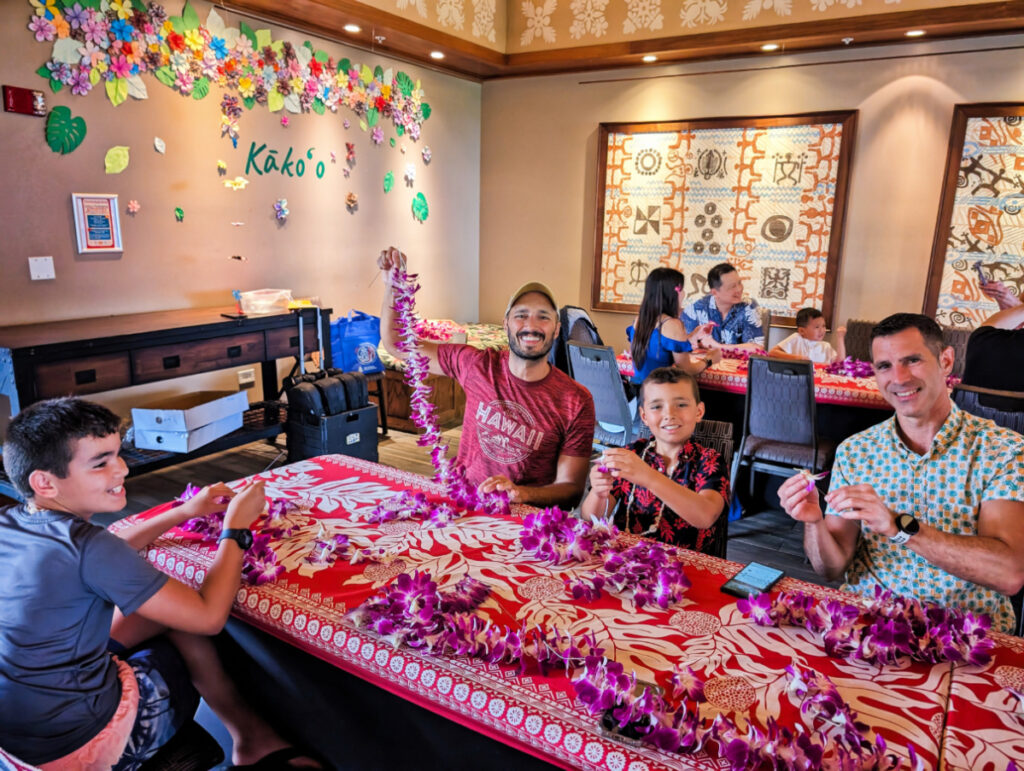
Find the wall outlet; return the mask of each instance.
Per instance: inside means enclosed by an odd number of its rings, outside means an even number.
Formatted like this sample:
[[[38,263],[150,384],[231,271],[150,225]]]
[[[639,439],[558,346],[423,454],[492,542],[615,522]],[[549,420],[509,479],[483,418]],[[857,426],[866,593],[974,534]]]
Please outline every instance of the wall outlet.
[[[255,369],[251,368],[238,371],[237,375],[240,389],[254,388],[256,382]]]
[[[37,256],[28,258],[30,274],[31,280],[40,280],[55,279],[55,270],[52,256]]]

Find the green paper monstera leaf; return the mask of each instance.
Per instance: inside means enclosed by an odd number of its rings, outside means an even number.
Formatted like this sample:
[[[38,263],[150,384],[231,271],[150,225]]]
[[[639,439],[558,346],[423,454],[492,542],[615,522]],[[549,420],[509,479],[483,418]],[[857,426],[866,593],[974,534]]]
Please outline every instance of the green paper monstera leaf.
[[[389,193],[392,189],[394,184],[394,175],[392,171],[387,171],[384,177],[383,184],[383,189],[385,193]]]
[[[47,143],[52,151],[63,154],[69,153],[76,149],[84,139],[86,134],[86,124],[84,119],[80,117],[73,117],[69,108],[65,106],[55,106],[47,117],[45,130]]]
[[[410,96],[414,88],[414,82],[410,76],[403,72],[399,72],[395,79],[401,93],[406,97]]]
[[[415,218],[421,222],[425,221],[429,215],[429,210],[426,198],[422,192],[415,194],[412,203],[412,212]]]
[[[210,83],[207,77],[201,77],[194,81],[192,95],[193,100],[200,100],[204,98],[208,95],[210,88]]]

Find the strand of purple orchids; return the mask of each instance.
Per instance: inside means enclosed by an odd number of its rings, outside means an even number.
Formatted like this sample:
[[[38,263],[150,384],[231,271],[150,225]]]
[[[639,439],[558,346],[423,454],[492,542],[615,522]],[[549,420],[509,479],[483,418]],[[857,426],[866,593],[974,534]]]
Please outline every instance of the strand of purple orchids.
[[[866,361],[856,359],[850,355],[845,358],[826,365],[825,370],[828,374],[838,375],[855,378],[868,378],[874,376],[874,370],[872,364]]]
[[[704,681],[692,668],[676,665],[670,677],[672,697],[678,704],[673,709],[654,687],[641,685],[634,675],[625,675],[623,665],[600,656],[588,656],[582,672],[573,682],[578,701],[594,716],[599,718],[604,728],[626,738],[646,743],[668,752],[690,754],[708,748],[709,739],[717,743],[718,755],[727,760],[732,771],[751,771],[762,768],[808,771],[823,768],[870,770],[896,769],[903,765],[895,755],[888,753],[884,740],[879,735],[873,743],[865,737],[867,730],[827,676],[790,666],[785,669],[789,682],[787,694],[799,703],[801,713],[811,717],[812,731],[783,727],[771,716],[764,731],[751,724],[742,732],[733,720],[720,712],[713,720],[700,717],[699,705],[705,701]],[[923,763],[912,746],[907,746],[911,769],[923,769]]]
[[[597,518],[591,521],[582,521],[557,507],[531,512],[524,520],[519,536],[522,548],[536,558],[558,564],[587,561],[599,557],[602,570],[566,582],[566,587],[576,600],[595,601],[605,592],[630,593],[638,609],[652,603],[664,609],[679,601],[691,584],[685,575],[675,548],[658,542],[643,540],[625,549],[617,544],[618,529],[608,520]]]
[[[517,664],[522,675],[532,667],[544,675],[557,669],[568,673],[582,665],[586,657],[600,652],[593,635],[574,636],[555,631],[549,633],[537,627],[515,629],[494,624],[474,612],[489,595],[489,587],[466,575],[453,588],[442,592],[428,573],[417,571],[411,574],[404,573],[347,615],[357,628],[372,631],[397,647],[403,645],[435,655],[450,655],[481,659],[490,664]]]
[[[436,407],[430,400],[432,389],[426,382],[429,374],[429,358],[419,350],[419,342],[416,331],[419,321],[415,312],[415,295],[419,288],[416,275],[395,267],[389,279],[393,290],[395,317],[396,347],[405,357],[404,380],[410,388],[410,416],[414,424],[423,432],[417,441],[420,446],[429,447],[432,466],[435,470],[435,480],[441,484],[446,496],[455,505],[430,501],[422,494],[400,493],[396,502],[383,502],[371,512],[371,523],[412,518],[425,519],[442,528],[465,510],[479,510],[494,514],[509,514],[509,499],[504,491],[480,494],[467,480],[463,469],[449,453],[449,447],[443,436],[436,414]]]
[[[865,609],[835,600],[821,601],[801,592],[782,592],[774,600],[768,593],[738,602],[738,608],[756,623],[765,626],[797,625],[822,636],[825,652],[832,657],[860,661],[881,666],[898,664],[906,659],[934,663],[941,662],[966,663],[978,666],[988,664],[995,641],[987,635],[992,622],[986,614],[979,615],[899,596],[876,586],[874,598]]]
[[[273,534],[289,505],[295,505],[285,499],[272,499],[268,507],[268,513],[263,532],[254,535],[252,546],[243,554],[242,579],[251,585],[261,585],[274,580],[284,571],[284,566],[278,563],[277,557],[270,545],[271,537],[280,537]],[[178,527],[182,530],[196,533],[202,537],[203,542],[216,542],[224,526],[224,519],[228,497],[220,497],[216,503],[225,505],[225,509],[211,514],[205,517],[196,517],[188,520]],[[188,483],[185,490],[175,501],[173,505],[178,506],[195,496],[201,489]]]
[[[767,351],[763,349],[757,349],[751,350],[747,349],[723,348],[721,350],[723,359],[734,359],[746,362],[752,355],[763,356],[767,356]]]

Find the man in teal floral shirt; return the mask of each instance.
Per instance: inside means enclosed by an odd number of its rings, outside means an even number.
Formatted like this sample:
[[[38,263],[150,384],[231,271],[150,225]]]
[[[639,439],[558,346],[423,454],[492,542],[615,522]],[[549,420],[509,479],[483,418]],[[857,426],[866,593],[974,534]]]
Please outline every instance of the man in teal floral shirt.
[[[950,399],[945,381],[953,366],[953,350],[942,346],[941,328],[930,318],[916,314],[894,314],[873,327],[871,338],[873,363],[880,392],[896,411],[894,417],[843,441],[837,452],[824,516],[804,474],[792,476],[779,489],[780,500],[787,513],[805,524],[804,547],[816,571],[832,581],[845,574],[844,589],[870,597],[876,584],[896,593],[992,616],[994,630],[1013,631],[1014,616],[1008,597],[1024,587],[1024,437],[959,409]]]

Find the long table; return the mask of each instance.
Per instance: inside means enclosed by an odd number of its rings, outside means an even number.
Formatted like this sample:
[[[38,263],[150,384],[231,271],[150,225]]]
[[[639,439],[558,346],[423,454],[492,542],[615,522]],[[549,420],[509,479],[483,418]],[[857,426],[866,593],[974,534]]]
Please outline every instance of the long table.
[[[272,545],[287,572],[271,584],[240,587],[232,613],[239,619],[372,684],[495,739],[560,766],[609,769],[720,768],[720,761],[705,755],[669,755],[652,748],[628,746],[606,735],[576,702],[571,682],[562,674],[517,676],[514,670],[459,658],[435,657],[393,646],[347,621],[346,614],[403,572],[428,571],[443,588],[468,575],[487,583],[493,592],[479,611],[497,624],[553,627],[576,634],[592,631],[608,654],[642,679],[665,685],[672,666],[682,661],[707,674],[707,714],[728,711],[735,719],[763,726],[770,715],[792,725],[801,718],[785,694],[784,667],[793,662],[828,675],[860,716],[901,757],[911,742],[927,768],[939,767],[945,736],[968,736],[957,727],[993,723],[1010,732],[1011,751],[1019,764],[1024,758],[1022,713],[1008,708],[1015,699],[998,688],[1004,661],[1017,668],[1022,660],[1020,640],[996,634],[1000,646],[993,666],[977,673],[945,664],[879,668],[827,658],[819,642],[805,630],[760,628],[741,615],[733,599],[718,590],[740,565],[689,551],[682,556],[692,587],[680,602],[666,610],[634,607],[631,600],[608,595],[592,605],[573,601],[563,583],[594,566],[555,566],[535,560],[521,550],[517,537],[525,507],[516,507],[513,518],[473,514],[442,530],[415,521],[367,524],[367,513],[378,502],[405,488],[438,494],[440,489],[420,476],[336,454],[310,459],[262,473],[268,496],[293,498],[303,506],[294,516],[295,534]],[[173,531],[147,549],[146,556],[162,570],[193,586],[201,584],[215,552],[191,533]],[[317,567],[304,561],[322,529],[348,535],[355,547],[385,548],[387,561]],[[963,767],[983,768],[975,762],[1001,756],[1007,742],[973,733]],[[819,597],[839,597],[839,592],[786,578],[778,588],[803,590]],[[952,682],[954,703],[969,702],[970,714],[949,711]],[[145,518],[165,509],[165,505],[136,516]]]

